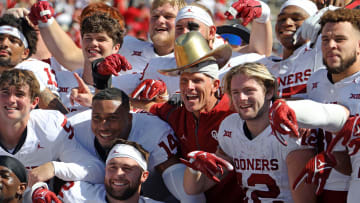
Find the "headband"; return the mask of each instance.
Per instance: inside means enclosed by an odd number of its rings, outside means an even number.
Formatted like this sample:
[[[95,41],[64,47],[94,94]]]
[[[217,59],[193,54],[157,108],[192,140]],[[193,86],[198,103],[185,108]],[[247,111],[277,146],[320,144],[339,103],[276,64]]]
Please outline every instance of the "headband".
[[[20,182],[25,183],[27,182],[27,176],[26,171],[24,166],[21,162],[14,158],[9,156],[0,156],[0,166],[2,166],[6,167],[12,171],[17,177],[20,181]]]
[[[16,28],[11,26],[5,25],[1,26],[0,27],[0,34],[7,34],[15,37],[21,40],[24,45],[25,48],[28,48],[28,43],[25,37],[22,32],[21,32]]]
[[[187,18],[193,18],[200,21],[206,25],[209,26],[213,26],[214,24],[213,20],[209,14],[203,9],[197,6],[185,6],[179,11],[175,20],[175,25],[179,20]]]
[[[207,61],[200,62],[200,63],[190,67],[190,68],[185,69],[184,72],[197,73],[202,73],[207,75],[215,79],[218,79],[219,77],[219,67],[215,60],[205,60]]]
[[[109,161],[114,158],[121,157],[130,158],[134,160],[139,164],[142,169],[146,171],[147,169],[147,162],[141,153],[134,147],[130,145],[126,144],[116,144],[111,150],[107,157],[106,162],[107,165]]]
[[[310,16],[314,15],[318,10],[316,4],[309,0],[288,0],[284,3],[283,3],[280,9],[280,13],[285,7],[290,6],[296,6],[301,8],[307,12]]]

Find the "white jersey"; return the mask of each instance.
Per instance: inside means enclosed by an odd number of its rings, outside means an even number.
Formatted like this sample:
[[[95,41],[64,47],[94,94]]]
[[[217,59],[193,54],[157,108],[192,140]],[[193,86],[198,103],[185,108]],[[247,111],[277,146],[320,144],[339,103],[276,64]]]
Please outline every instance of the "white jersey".
[[[149,171],[153,171],[154,167],[164,162],[177,153],[176,139],[173,131],[168,124],[157,117],[153,115],[146,113],[133,113],[132,116],[132,128],[129,135],[128,140],[136,142],[141,145],[144,149],[148,151],[150,155],[148,165]],[[69,119],[73,124],[74,129],[76,134],[76,139],[92,154],[99,157],[94,144],[95,136],[91,129],[91,110],[87,110],[73,115]]]
[[[132,128],[129,135],[128,140],[136,142],[149,152],[148,170],[150,171],[150,175],[146,182],[143,185],[143,194],[152,198],[161,200],[164,198],[171,198],[169,193],[166,188],[158,171],[154,170],[155,167],[163,163],[173,156],[177,153],[177,141],[171,128],[167,123],[155,116],[147,113],[132,113]],[[72,115],[69,119],[73,124],[77,139],[89,152],[101,160],[101,156],[96,149],[95,144],[95,136],[91,129],[91,110],[88,110]]]
[[[177,67],[175,58],[174,53],[171,53],[165,56],[160,56],[149,61],[148,65],[145,68],[143,74],[143,80],[148,79],[152,79],[161,80],[165,82],[167,89],[168,92],[170,96],[176,93],[179,93],[179,78],[181,77],[176,77],[163,75],[158,72],[158,70],[163,69],[168,69],[175,68]]]
[[[56,79],[58,83],[58,94],[61,100],[64,105],[70,111],[68,112],[79,111],[89,109],[88,107],[81,106],[81,105],[75,102],[75,104],[71,106],[70,99],[71,89],[79,86],[76,79],[73,74],[76,72],[79,76],[81,76],[83,72],[83,68],[79,68],[74,71],[70,71],[68,70],[64,67],[53,57],[52,56],[49,60],[50,65],[52,69]]]
[[[173,68],[176,67],[176,63],[172,64],[166,64],[169,57],[175,62],[173,52],[165,56],[160,56],[155,53],[154,47],[151,42],[143,41],[137,39],[131,36],[126,36],[123,41],[123,45],[119,51],[119,54],[123,55],[129,62],[132,66],[132,70],[124,72],[119,72],[119,76],[112,77],[112,84],[113,86],[122,90],[127,94],[131,94],[135,89],[139,85],[143,79],[162,79],[167,84],[165,80],[169,80],[167,76],[160,75],[157,71],[159,69]],[[175,84],[177,82],[169,83],[168,90],[169,93],[172,93],[172,88],[171,84]],[[165,59],[164,60],[158,60],[158,58]],[[171,77],[171,79],[175,78]],[[178,83],[176,87],[178,87]]]
[[[77,72],[81,78],[82,73],[82,69],[77,70],[73,72],[69,71],[56,71],[55,74],[56,77],[58,82],[59,92],[60,98],[63,104],[68,108],[69,112],[78,111],[89,109],[89,107],[87,107],[83,106],[76,102],[72,106],[70,102],[71,89],[74,88],[78,87],[78,83],[74,75],[74,72]]]
[[[58,196],[60,200],[65,203],[105,203],[107,202],[105,198],[106,196],[106,192],[104,184],[92,184],[87,182],[81,181],[77,181],[75,182],[67,182],[61,189]],[[138,203],[162,203],[159,201],[157,201],[146,197],[140,196]]]
[[[24,140],[19,143],[12,153],[0,146],[0,154],[14,157],[23,163],[26,169],[30,170],[43,164],[54,160],[55,175],[61,179],[68,181],[73,180],[85,180],[97,183],[101,183],[103,180],[104,171],[102,163],[83,149],[76,141],[73,128],[72,127],[65,116],[58,111],[52,110],[45,110],[37,109],[31,111],[29,120],[27,124],[26,132],[23,136]]]
[[[306,149],[311,147],[302,144],[300,139],[290,138],[289,136],[285,136],[287,140],[288,146],[283,146],[272,133],[271,127],[269,126],[255,138],[250,141],[246,136],[243,128],[244,122],[237,113],[234,113],[225,118],[221,124],[218,133],[218,137],[219,145],[226,154],[233,159],[233,164],[237,174],[238,182],[242,184],[243,190],[246,194],[248,202],[272,202],[274,201],[293,202],[287,172],[286,158],[290,152],[301,149]]]
[[[53,69],[50,66],[50,65],[42,61],[36,59],[30,58],[28,59],[23,61],[15,66],[16,69],[29,70],[33,72],[39,83],[44,87],[46,87],[50,89],[50,91],[57,95],[59,95],[57,91],[58,91],[58,85],[55,77],[55,73]]]
[[[273,75],[278,78],[279,88],[279,97],[287,98],[292,97],[297,97],[306,98],[306,85],[308,80],[312,73],[324,67],[322,62],[321,41],[322,40],[318,40],[318,42],[314,48],[310,48],[309,43],[305,43],[304,45],[295,50],[293,54],[288,58],[284,60],[278,61],[273,61],[271,56],[258,61],[266,66]]]
[[[325,68],[324,70],[320,70],[314,73],[310,78],[307,85],[308,98],[309,98],[318,102],[327,103],[334,103],[341,104],[347,107],[350,111],[351,115],[358,115],[360,112],[360,71],[342,80],[335,83],[332,83],[327,76],[328,72]],[[335,170],[332,170],[324,188],[330,190],[344,191],[348,190],[350,178],[349,176],[346,176],[340,173]],[[352,180],[356,179],[360,180],[360,177],[358,177],[360,164],[360,153],[356,153],[356,155],[350,156],[353,169],[352,176]],[[323,132],[322,130],[318,130],[324,138],[322,141],[325,149],[335,135],[328,132]],[[343,150],[347,150],[341,144],[337,144],[335,150],[338,151]],[[353,149],[349,149],[349,153],[352,153]],[[319,134],[315,135],[319,138],[320,136]]]
[[[151,42],[143,41],[137,39],[131,36],[125,36],[120,51],[119,49],[119,53],[123,56],[129,61],[132,66],[132,70],[128,71],[126,71],[126,74],[133,73],[142,73],[143,69],[145,68],[147,63],[153,58],[158,57],[159,56],[155,53],[153,44]]]

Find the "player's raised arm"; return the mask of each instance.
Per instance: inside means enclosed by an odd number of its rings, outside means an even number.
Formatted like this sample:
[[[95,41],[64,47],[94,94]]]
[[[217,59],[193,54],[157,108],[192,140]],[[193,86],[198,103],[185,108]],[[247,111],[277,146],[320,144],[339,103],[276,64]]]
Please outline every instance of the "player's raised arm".
[[[261,55],[269,56],[272,51],[272,28],[270,19],[270,15],[271,15],[269,6],[265,3],[261,1],[253,0],[240,0],[232,4],[232,5],[225,14],[228,19],[242,18],[242,24],[245,26],[252,21],[252,25],[249,44],[239,51],[243,53],[257,53]]]
[[[71,38],[67,35],[54,18],[54,10],[48,1],[39,1],[32,6],[29,14],[29,18],[34,25],[38,25],[41,34],[44,41],[46,45],[49,50],[59,63],[68,69],[72,71],[78,68],[83,66],[84,62],[84,57],[80,48],[78,48]]]

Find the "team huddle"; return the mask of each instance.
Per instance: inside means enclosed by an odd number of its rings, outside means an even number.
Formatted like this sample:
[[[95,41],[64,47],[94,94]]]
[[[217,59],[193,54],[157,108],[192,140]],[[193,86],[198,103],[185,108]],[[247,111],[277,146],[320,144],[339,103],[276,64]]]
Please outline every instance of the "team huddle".
[[[80,20],[81,49],[64,31],[55,18],[54,9],[48,1],[38,1],[29,8],[9,8],[0,18],[0,166],[0,202],[8,203],[25,202],[41,203],[80,202],[172,203],[293,202],[356,203],[360,198],[360,151],[360,18],[359,1],[285,0],[276,17],[275,34],[282,47],[281,58],[272,56],[272,31],[270,6],[259,0],[237,0],[223,14],[231,22],[236,22],[229,30],[244,33],[244,26],[252,24],[247,37],[233,34],[228,38],[219,34],[212,12],[199,0],[188,5],[184,0],[152,0],[150,11],[149,34],[151,41],[145,41],[126,35],[125,20],[116,8],[103,3],[91,3],[82,9]],[[242,43],[232,43],[236,39]]]

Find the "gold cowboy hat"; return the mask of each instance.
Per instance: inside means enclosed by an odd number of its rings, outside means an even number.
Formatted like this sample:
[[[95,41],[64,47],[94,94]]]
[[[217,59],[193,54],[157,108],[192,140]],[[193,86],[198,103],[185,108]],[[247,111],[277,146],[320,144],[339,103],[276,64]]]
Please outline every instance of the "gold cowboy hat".
[[[232,50],[230,46],[226,44],[220,46],[215,49],[211,50],[206,39],[202,36],[200,32],[196,31],[191,31],[180,36],[175,40],[175,44],[174,51],[177,67],[172,69],[162,69],[157,71],[163,75],[174,76],[180,75],[181,71],[182,71],[202,62],[210,59],[214,59],[218,65],[220,69],[228,62],[232,54]]]

